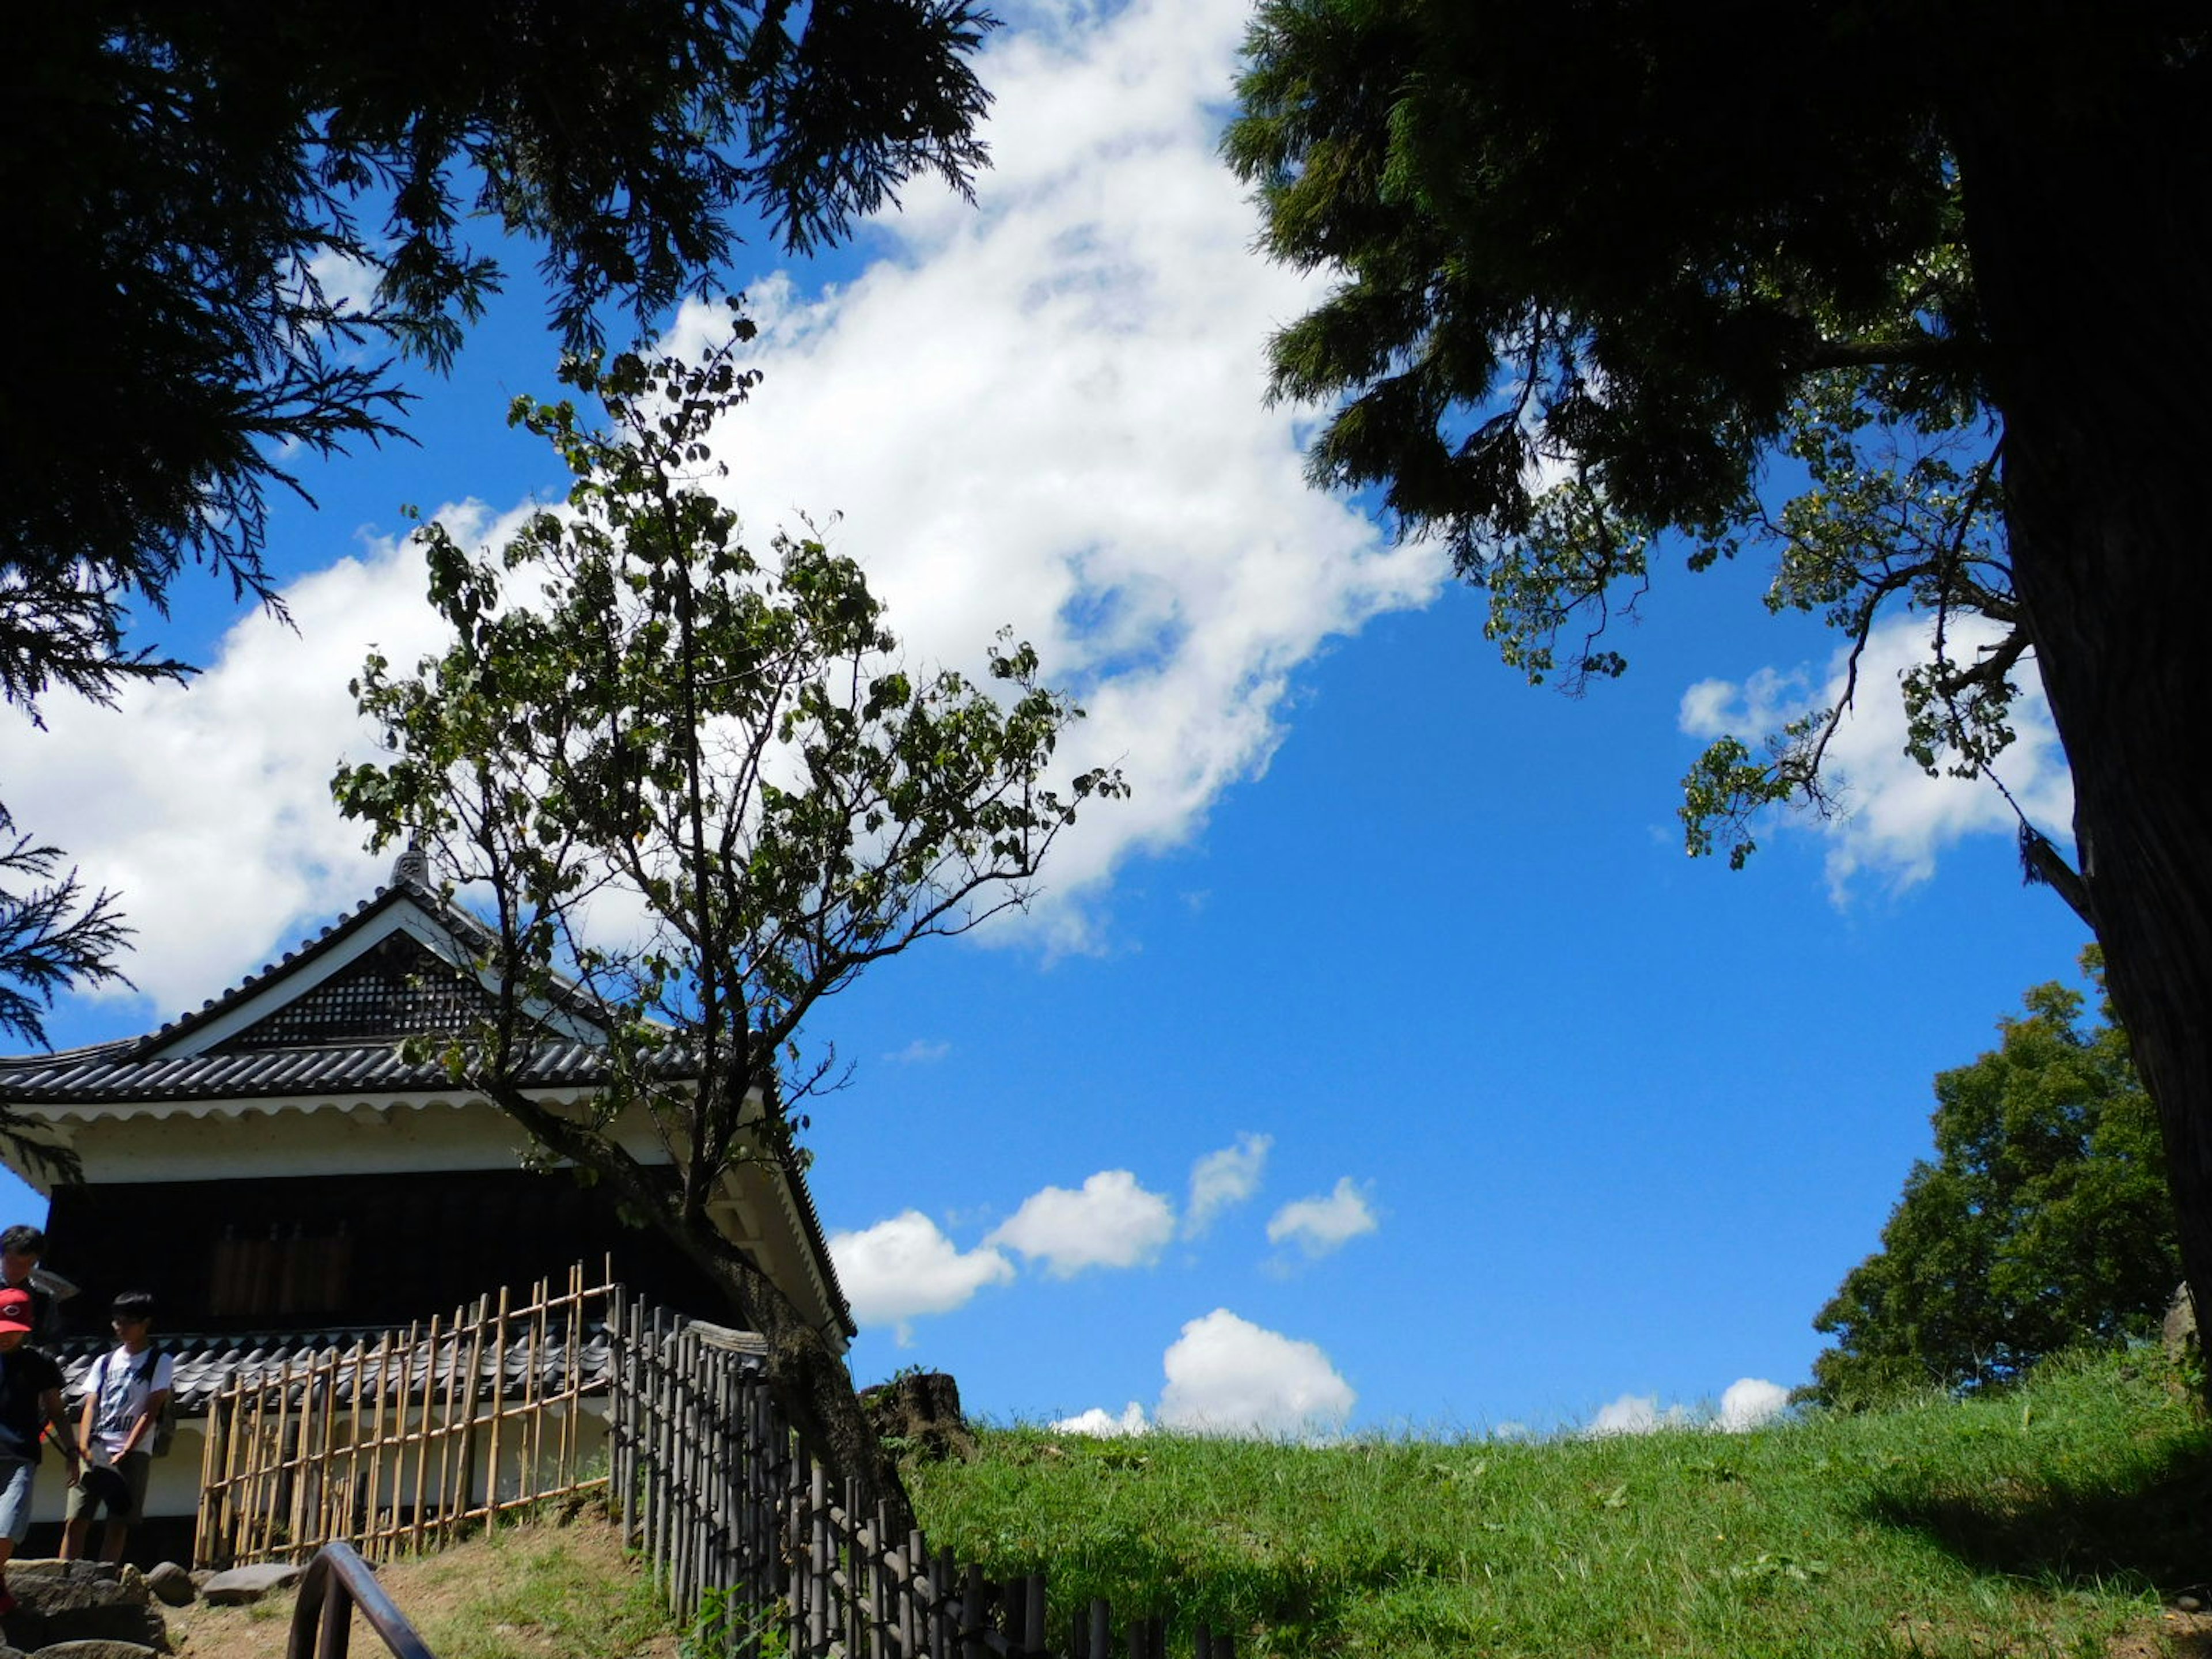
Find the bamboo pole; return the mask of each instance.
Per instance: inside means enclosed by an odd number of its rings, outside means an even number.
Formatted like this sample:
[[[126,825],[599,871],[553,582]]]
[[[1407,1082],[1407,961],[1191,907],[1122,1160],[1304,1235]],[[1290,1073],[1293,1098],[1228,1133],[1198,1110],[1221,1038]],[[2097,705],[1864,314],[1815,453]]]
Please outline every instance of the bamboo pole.
[[[407,1548],[410,1554],[420,1553],[424,1529],[424,1507],[428,1449],[426,1437],[412,1437],[416,1455],[413,1508],[410,1523]],[[441,1321],[434,1314],[430,1322],[423,1364],[422,1407],[418,1426],[427,1434],[434,1407],[436,1362],[440,1341]]]
[[[502,1428],[505,1407],[510,1291],[502,1285],[498,1294],[493,1364],[486,1478],[487,1528],[495,1522],[501,1509],[500,1492]],[[517,1480],[517,1501],[526,1496],[524,1482]]]
[[[357,1338],[350,1352],[352,1383],[348,1431],[349,1452],[345,1492],[345,1536],[359,1541],[374,1514],[362,1507],[362,1488],[361,1434],[363,1413],[368,1350],[364,1340]]]

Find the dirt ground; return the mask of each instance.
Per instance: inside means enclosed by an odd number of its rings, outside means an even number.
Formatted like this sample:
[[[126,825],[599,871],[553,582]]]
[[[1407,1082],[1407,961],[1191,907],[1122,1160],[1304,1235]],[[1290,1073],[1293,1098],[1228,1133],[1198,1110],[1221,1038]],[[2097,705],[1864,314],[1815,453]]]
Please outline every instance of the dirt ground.
[[[589,1652],[594,1659],[677,1659],[673,1634],[638,1630],[641,1570],[620,1548],[613,1526],[583,1521],[508,1530],[495,1540],[465,1542],[433,1556],[387,1563],[378,1570],[379,1581],[439,1659],[556,1659]],[[200,1603],[166,1611],[172,1643],[185,1659],[283,1659],[294,1607],[294,1594],[285,1590],[249,1607],[216,1607]],[[358,1659],[374,1659],[387,1650],[357,1613],[349,1650]]]

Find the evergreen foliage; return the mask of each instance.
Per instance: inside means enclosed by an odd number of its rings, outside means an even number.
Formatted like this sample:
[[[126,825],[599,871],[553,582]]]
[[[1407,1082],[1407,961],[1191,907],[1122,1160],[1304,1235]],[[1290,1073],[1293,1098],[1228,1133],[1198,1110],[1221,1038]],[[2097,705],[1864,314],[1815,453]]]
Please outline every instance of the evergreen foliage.
[[[1838,627],[1849,669],[1843,698],[1769,732],[1726,734],[1687,773],[1682,811],[1690,850],[1749,854],[1753,816],[1779,801],[1829,806],[1824,759],[1868,641],[1884,617],[1918,617],[1929,649],[1903,684],[1910,754],[1929,771],[1997,775],[2023,672],[2037,672],[2073,772],[2075,862],[2022,817],[2022,862],[2094,928],[2161,1127],[2184,1259],[2195,1285],[2212,1277],[2212,801],[2187,763],[2212,720],[2203,652],[2201,462],[2212,435],[2200,388],[2211,375],[2212,36],[2203,6],[2148,0],[2094,8],[1975,1],[1936,8],[1829,0],[1780,9],[1615,0],[1536,8],[1497,0],[1260,0],[1227,156],[1259,193],[1271,253],[1336,282],[1273,346],[1277,395],[1334,404],[1310,452],[1318,482],[1374,490],[1407,532],[1439,535],[1491,600],[1489,631],[1511,664],[1573,684],[1626,667],[1607,624],[1637,606],[1670,547],[1694,568],[1755,550],[1775,560],[1769,607],[1817,611]]]
[[[2093,949],[2083,960],[2100,994],[2101,1022],[2084,1027],[2082,993],[2054,981],[2029,991],[2021,1016],[2001,1021],[2002,1046],[1936,1078],[1935,1160],[1915,1164],[1875,1254],[1853,1270],[1814,1323],[1838,1342],[1815,1361],[1813,1396],[1830,1404],[1860,1405],[1919,1390],[1971,1389],[2014,1381],[2041,1358],[2077,1343],[2102,1343],[2154,1330],[2181,1273],[2155,1112],[2134,1073],[2126,1039],[2103,997],[2101,962]]]
[[[556,331],[571,349],[596,344],[605,306],[656,314],[719,267],[751,215],[795,251],[832,241],[915,174],[934,173],[963,191],[985,158],[973,131],[988,101],[967,62],[992,20],[963,0],[460,0],[382,7],[212,3],[159,7],[75,0],[13,9],[1,82],[10,120],[0,170],[15,254],[0,264],[0,307],[19,323],[0,395],[0,697],[31,715],[57,687],[107,702],[130,681],[185,678],[191,666],[134,638],[188,563],[204,562],[241,597],[275,605],[262,556],[268,490],[299,487],[289,458],[404,434],[401,359],[442,368],[503,277],[469,220],[539,250]],[[0,963],[33,996],[86,978],[117,945],[108,896],[82,896],[58,934],[39,921],[62,887],[0,886],[0,930],[34,948]]]

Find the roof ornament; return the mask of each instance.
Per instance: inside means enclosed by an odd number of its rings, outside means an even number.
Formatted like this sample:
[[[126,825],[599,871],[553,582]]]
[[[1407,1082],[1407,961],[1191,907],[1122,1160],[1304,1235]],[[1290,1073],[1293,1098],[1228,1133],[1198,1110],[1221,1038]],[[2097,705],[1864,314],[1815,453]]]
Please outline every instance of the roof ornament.
[[[411,885],[427,887],[429,880],[429,866],[428,855],[422,847],[419,838],[410,838],[407,846],[395,861],[392,873],[391,884],[394,886]]]

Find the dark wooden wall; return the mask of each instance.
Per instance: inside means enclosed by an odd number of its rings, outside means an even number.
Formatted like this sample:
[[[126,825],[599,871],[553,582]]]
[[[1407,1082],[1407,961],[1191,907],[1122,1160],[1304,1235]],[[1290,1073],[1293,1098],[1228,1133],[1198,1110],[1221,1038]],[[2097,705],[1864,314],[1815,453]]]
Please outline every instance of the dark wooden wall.
[[[157,1328],[176,1332],[299,1331],[325,1326],[397,1324],[442,1314],[477,1295],[565,1273],[579,1259],[592,1270],[611,1253],[618,1279],[671,1308],[711,1319],[733,1319],[703,1275],[657,1234],[624,1225],[602,1188],[583,1187],[567,1175],[507,1170],[102,1185],[55,1193],[48,1216],[46,1264],[81,1287],[82,1294],[63,1306],[62,1334],[87,1336],[105,1331],[108,1301],[124,1289],[148,1289],[158,1298]]]

